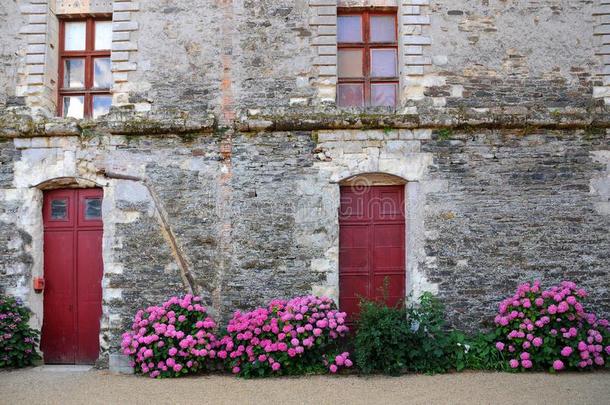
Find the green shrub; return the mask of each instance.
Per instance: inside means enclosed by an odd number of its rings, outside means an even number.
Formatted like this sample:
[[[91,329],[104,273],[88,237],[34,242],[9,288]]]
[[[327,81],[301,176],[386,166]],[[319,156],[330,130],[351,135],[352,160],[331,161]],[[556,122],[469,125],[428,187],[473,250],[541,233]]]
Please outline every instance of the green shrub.
[[[496,334],[494,333],[489,334],[481,333],[471,336],[467,336],[460,332],[454,331],[451,335],[451,339],[453,343],[453,353],[450,354],[456,371],[461,371],[466,369],[477,370],[503,371],[507,370],[506,361],[503,354],[495,348]]]
[[[362,372],[367,374],[377,372],[393,375],[401,373],[406,367],[406,346],[409,336],[409,325],[404,308],[394,308],[372,301],[362,301],[360,305],[361,310],[354,342],[355,346],[356,363]]]
[[[41,359],[36,350],[39,335],[37,331],[29,327],[28,323],[31,315],[31,311],[23,305],[20,299],[16,299],[8,296],[0,295],[0,368],[17,368],[29,366],[36,360]]]
[[[362,300],[360,317],[354,341],[355,347],[356,362],[361,372],[367,374],[377,372],[392,375],[396,375],[406,371],[430,374],[446,372],[452,370],[461,371],[466,369],[481,370],[506,370],[504,355],[495,348],[496,334],[478,334],[470,337],[457,330],[450,330],[446,327],[444,307],[438,299],[429,293],[424,293],[419,302],[412,304],[408,309],[387,307],[383,304],[371,301]]]
[[[407,317],[410,324],[410,332],[406,348],[407,366],[409,370],[429,374],[446,372],[454,367],[455,362],[453,354],[456,344],[455,337],[445,328],[444,307],[438,299],[430,293],[426,292],[422,295],[419,303],[412,304],[407,312]]]

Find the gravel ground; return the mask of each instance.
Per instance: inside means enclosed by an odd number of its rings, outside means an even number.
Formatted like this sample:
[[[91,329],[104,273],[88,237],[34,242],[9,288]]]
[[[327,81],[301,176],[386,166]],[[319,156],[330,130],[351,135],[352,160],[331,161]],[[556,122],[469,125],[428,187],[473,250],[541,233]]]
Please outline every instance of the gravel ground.
[[[342,376],[327,377],[285,378],[258,380],[244,380],[226,376],[210,376],[186,378],[175,380],[154,380],[142,377],[114,375],[107,371],[68,371],[64,368],[45,367],[0,373],[0,404],[234,404],[396,404],[401,403],[432,404],[610,404],[610,372],[584,373],[565,373],[560,376],[543,374],[466,373],[432,376],[372,377]]]

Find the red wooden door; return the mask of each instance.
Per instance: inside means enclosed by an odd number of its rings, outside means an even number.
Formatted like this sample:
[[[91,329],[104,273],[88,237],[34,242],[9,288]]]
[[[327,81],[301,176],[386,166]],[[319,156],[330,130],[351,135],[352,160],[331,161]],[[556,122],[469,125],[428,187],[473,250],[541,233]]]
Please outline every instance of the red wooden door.
[[[103,227],[101,213],[101,206],[103,194],[102,189],[67,189],[45,192],[43,207],[44,233],[44,275],[45,279],[44,302],[44,318],[42,330],[41,346],[46,363],[65,364],[93,364],[99,356],[99,340],[102,292],[101,283],[103,271],[102,256],[102,241]]]
[[[383,300],[392,307],[405,299],[405,233],[404,186],[399,186],[380,186],[363,188],[341,187],[340,228],[339,282],[340,293],[339,305],[342,310],[348,313],[348,319],[354,321],[359,311],[359,302],[361,298]]]

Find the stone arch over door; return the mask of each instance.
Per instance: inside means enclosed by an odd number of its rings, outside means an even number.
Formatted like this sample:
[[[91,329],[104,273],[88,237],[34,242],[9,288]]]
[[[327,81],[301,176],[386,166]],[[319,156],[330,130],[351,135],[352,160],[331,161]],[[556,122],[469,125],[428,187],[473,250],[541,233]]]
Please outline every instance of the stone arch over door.
[[[71,189],[76,188],[102,188],[105,186],[97,181],[97,180],[80,177],[73,177],[70,176],[66,177],[58,177],[45,180],[39,183],[34,187],[39,190],[43,191],[47,191],[56,189],[69,188]]]
[[[381,172],[371,172],[369,173],[363,173],[350,176],[338,182],[339,186],[351,186],[355,187],[376,186],[382,186],[405,185],[407,184],[407,180],[399,176],[393,174]]]

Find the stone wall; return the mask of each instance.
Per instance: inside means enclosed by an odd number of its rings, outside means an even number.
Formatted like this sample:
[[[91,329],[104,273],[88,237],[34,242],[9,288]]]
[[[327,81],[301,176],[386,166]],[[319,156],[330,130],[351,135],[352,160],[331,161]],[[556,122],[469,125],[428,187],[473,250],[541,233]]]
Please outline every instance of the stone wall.
[[[593,86],[600,84],[600,61],[596,55],[593,32],[596,2],[589,0],[568,1],[564,0],[526,1],[488,1],[480,2],[447,0],[443,1],[431,1],[431,31],[432,43],[430,52],[434,62],[434,72],[428,80],[433,84],[426,89],[424,94],[433,97],[443,97],[449,106],[489,107],[497,105],[514,105],[525,109],[529,105],[540,105],[548,108],[587,107],[592,103]]]
[[[134,62],[138,67],[130,76],[127,87],[131,89],[129,99],[133,103],[150,102],[153,110],[175,109],[198,113],[212,110],[219,113],[223,107],[232,109],[265,106],[289,105],[291,99],[308,98],[312,93],[309,78],[313,51],[309,42],[310,34],[307,28],[309,8],[306,1],[289,2],[261,1],[228,2],[206,0],[175,2],[154,0],[140,3],[140,11],[132,17],[138,25],[137,40],[139,52]],[[193,12],[194,8],[203,12]]]
[[[25,23],[20,13],[18,1],[13,0],[3,1],[0,5],[0,111],[8,105],[24,103],[15,96],[22,96],[22,91],[19,87],[23,85],[24,77],[23,64],[26,50],[23,38],[20,34],[20,30]]]
[[[401,111],[416,112],[419,107],[458,107],[535,106],[549,108],[588,108],[595,104],[602,104],[607,95],[607,4],[591,0],[550,0],[531,2],[429,0],[375,1],[300,0],[295,2],[202,0],[182,1],[151,0],[144,2],[117,0],[100,2],[106,10],[113,10],[113,41],[114,105],[119,106],[133,105],[137,110],[180,111],[197,115],[211,112],[232,118],[249,110],[274,109],[278,111],[293,106],[324,106],[333,109],[336,80],[336,6],[396,6],[399,19]],[[71,8],[54,9],[48,0],[10,1],[0,5],[3,69],[7,72],[0,83],[5,95],[28,91],[32,98],[28,103],[35,111],[46,106],[50,115],[55,114],[57,15]],[[18,70],[24,76],[17,81]]]
[[[140,10],[132,15],[132,22],[138,26],[128,43],[138,47],[139,52],[131,58],[135,68],[131,73],[126,84],[128,98],[126,102],[135,104],[149,103],[152,110],[174,109],[195,112],[203,112],[218,106],[220,101],[221,74],[220,55],[220,26],[222,20],[217,1],[201,0],[182,2],[159,0],[139,2]]]
[[[426,241],[426,274],[431,282],[435,283],[449,310],[450,317],[455,324],[477,326],[480,320],[488,320],[499,299],[511,293],[518,282],[540,279],[547,285],[568,279],[576,280],[591,292],[591,306],[607,315],[610,310],[609,282],[610,278],[609,254],[610,238],[609,160],[610,139],[603,132],[596,134],[583,131],[534,131],[526,135],[519,131],[485,131],[473,133],[457,133],[449,140],[430,142],[422,148],[435,156],[430,176],[446,183],[442,190],[427,195],[425,219]]]
[[[539,277],[547,284],[569,277],[589,288],[594,309],[609,315],[610,116],[602,101],[607,91],[607,66],[607,0],[480,1],[418,0],[299,0],[295,1],[211,0],[121,0],[77,3],[113,11],[113,90],[115,107],[110,115],[93,122],[55,119],[57,13],[75,3],[44,0],[8,0],[0,3],[0,290],[24,298],[35,312],[34,325],[42,325],[42,297],[31,289],[32,277],[43,276],[42,195],[47,188],[99,186],[104,188],[103,289],[102,350],[113,351],[136,309],[188,291],[200,294],[219,319],[226,319],[234,309],[248,309],[274,298],[313,293],[338,298],[338,212],[341,181],[363,173],[386,173],[406,181],[407,237],[407,294],[435,291],[447,305],[451,323],[476,330],[491,318],[497,302],[521,281]],[[336,6],[365,6],[373,4],[398,7],[402,102],[397,110],[338,110],[333,104],[336,69]]]
[[[342,131],[209,134],[190,136],[128,137],[99,133],[85,140],[74,137],[20,138],[2,143],[2,189],[0,193],[0,268],[2,289],[25,299],[35,309],[37,326],[41,326],[42,297],[29,290],[32,276],[43,274],[40,209],[43,191],[50,178],[73,177],[104,187],[104,316],[102,322],[102,343],[104,350],[113,350],[136,309],[191,290],[202,295],[218,317],[225,320],[234,309],[248,309],[274,298],[314,292],[338,298],[338,227],[339,181],[358,173],[381,172],[398,175],[407,180],[407,293],[416,296],[425,291],[436,291],[448,308],[451,324],[479,330],[492,316],[497,302],[521,281],[539,278],[547,284],[569,278],[583,284],[590,291],[592,307],[604,314],[610,314],[608,256],[610,217],[610,140],[604,132],[536,130],[530,133],[505,130],[440,133],[429,130]],[[233,144],[229,176],[221,168],[227,158],[218,147],[231,135]]]

